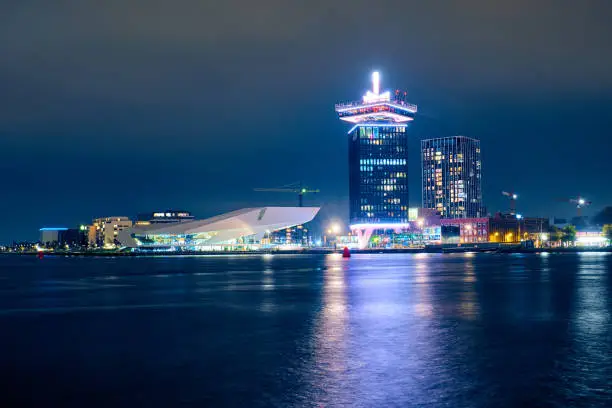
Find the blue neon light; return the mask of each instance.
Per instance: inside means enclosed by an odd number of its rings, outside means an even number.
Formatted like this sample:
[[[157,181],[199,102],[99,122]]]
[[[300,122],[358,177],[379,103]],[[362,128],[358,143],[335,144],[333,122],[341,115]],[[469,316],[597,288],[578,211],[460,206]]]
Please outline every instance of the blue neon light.
[[[406,111],[410,113],[416,113],[417,111],[416,106],[415,104],[413,108],[409,108],[404,106],[391,103],[388,105],[397,109]]]
[[[407,125],[402,123],[394,124],[386,124],[366,123],[360,123],[362,124],[357,124],[347,132],[350,134],[357,128],[361,126],[383,127],[406,127]]]
[[[62,227],[43,227],[45,228],[40,228],[39,231],[64,231],[68,230],[68,228]]]

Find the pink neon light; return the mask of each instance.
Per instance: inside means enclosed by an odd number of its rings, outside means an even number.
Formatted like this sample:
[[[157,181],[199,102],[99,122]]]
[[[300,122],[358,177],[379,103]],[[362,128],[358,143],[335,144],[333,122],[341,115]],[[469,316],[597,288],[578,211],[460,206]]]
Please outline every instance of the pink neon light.
[[[361,229],[386,229],[407,228],[411,228],[413,224],[409,223],[366,223],[362,224],[355,224],[350,226],[350,230]]]
[[[418,109],[416,105],[401,105],[388,101],[374,101],[360,105],[353,105],[345,107],[340,107],[335,110],[340,113],[349,111],[354,110],[365,109],[374,107],[378,105],[386,105],[398,109],[407,111],[411,113],[416,113]]]
[[[341,120],[353,123],[358,123],[373,117],[389,119],[394,120],[394,122],[401,123],[412,121],[415,119],[390,112],[385,111],[383,112],[374,112],[344,117],[340,117]]]

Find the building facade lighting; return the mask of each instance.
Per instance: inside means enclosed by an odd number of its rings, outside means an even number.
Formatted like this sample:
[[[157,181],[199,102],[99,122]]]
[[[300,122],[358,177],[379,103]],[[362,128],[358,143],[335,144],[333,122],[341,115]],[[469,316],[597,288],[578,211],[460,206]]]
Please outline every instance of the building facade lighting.
[[[380,82],[380,73],[374,72],[372,76],[372,89],[366,92],[360,101],[336,104],[336,111],[340,120],[354,124],[348,132],[349,138],[349,200],[351,229],[398,228],[409,225],[408,208],[408,146],[407,123],[412,121],[417,110],[417,106],[406,102],[405,97],[406,93],[381,91]]]
[[[475,218],[482,217],[485,212],[482,202],[481,177],[481,157],[479,140],[463,136],[448,137],[422,140],[421,145],[422,171],[422,207],[434,210],[444,218]]]

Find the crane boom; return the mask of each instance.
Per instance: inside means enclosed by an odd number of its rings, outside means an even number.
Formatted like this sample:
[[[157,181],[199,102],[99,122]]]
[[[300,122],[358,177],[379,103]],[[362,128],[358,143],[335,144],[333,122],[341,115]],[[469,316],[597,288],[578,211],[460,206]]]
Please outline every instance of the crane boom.
[[[582,213],[581,209],[588,206],[592,204],[592,202],[588,200],[581,196],[576,196],[578,197],[569,198],[565,198],[557,199],[557,201],[559,201],[569,203],[575,205],[577,210],[577,217],[581,218],[582,214]]]
[[[317,193],[321,191],[318,189],[310,189],[302,186],[302,182],[298,183],[294,183],[286,186],[275,188],[254,188],[253,191],[264,192],[273,192],[294,193],[298,193],[298,203],[299,207],[303,207],[303,198],[304,194]]]

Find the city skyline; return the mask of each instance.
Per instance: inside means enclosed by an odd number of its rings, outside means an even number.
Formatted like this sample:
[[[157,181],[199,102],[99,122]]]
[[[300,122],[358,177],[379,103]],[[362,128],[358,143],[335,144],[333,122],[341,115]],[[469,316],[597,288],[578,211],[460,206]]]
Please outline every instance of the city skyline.
[[[223,4],[212,13],[197,2],[186,2],[183,7],[155,5],[155,18],[143,15],[141,2],[72,8],[64,4],[29,6],[26,1],[3,6],[0,49],[9,63],[0,67],[0,173],[2,177],[1,211],[8,216],[0,230],[0,242],[33,238],[40,226],[88,223],[94,217],[112,214],[132,215],[157,208],[188,208],[201,218],[247,206],[295,203],[294,197],[251,192],[253,187],[283,185],[299,179],[322,192],[306,199],[313,204],[327,203],[332,213],[348,213],[345,125],[338,121],[330,106],[338,97],[356,95],[355,85],[366,87],[370,71],[379,69],[386,83],[409,91],[408,97],[421,108],[407,141],[414,163],[408,165],[410,174],[420,174],[419,140],[462,133],[481,140],[487,174],[482,195],[490,213],[508,208],[501,191],[518,192],[517,210],[527,214],[573,216],[576,208],[558,199],[582,196],[594,202],[585,212],[589,216],[612,202],[612,193],[604,187],[612,165],[607,159],[612,121],[606,110],[612,100],[612,59],[607,51],[611,30],[603,2],[593,2],[577,20],[573,4],[563,3],[550,8],[522,0],[503,7],[480,1],[466,7],[450,6],[442,9],[422,2],[399,2],[392,7],[375,9],[376,20],[387,22],[374,31],[354,22],[371,21],[372,9],[363,3],[297,6],[269,1],[253,15],[248,5]],[[409,179],[410,207],[420,204],[420,177]],[[237,27],[221,23],[235,20]]]

